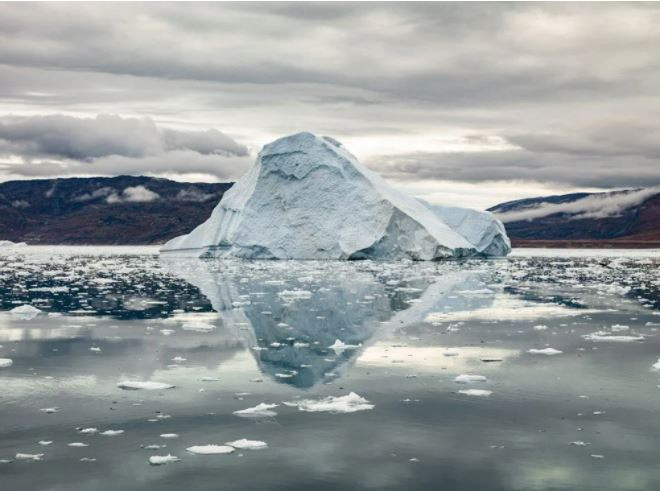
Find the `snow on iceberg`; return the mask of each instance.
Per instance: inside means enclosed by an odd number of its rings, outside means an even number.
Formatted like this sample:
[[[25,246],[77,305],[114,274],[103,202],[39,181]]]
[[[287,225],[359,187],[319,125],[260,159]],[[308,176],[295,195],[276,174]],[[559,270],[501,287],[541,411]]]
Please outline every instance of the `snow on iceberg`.
[[[487,212],[428,204],[391,188],[381,177],[366,168],[334,139],[303,132],[276,140],[263,148],[254,166],[231,188],[226,192],[208,220],[186,235],[172,239],[161,248],[161,252],[204,257],[235,257],[253,259],[369,259],[396,260],[400,259],[425,260],[481,255],[506,255],[510,250],[510,243],[501,223]]]

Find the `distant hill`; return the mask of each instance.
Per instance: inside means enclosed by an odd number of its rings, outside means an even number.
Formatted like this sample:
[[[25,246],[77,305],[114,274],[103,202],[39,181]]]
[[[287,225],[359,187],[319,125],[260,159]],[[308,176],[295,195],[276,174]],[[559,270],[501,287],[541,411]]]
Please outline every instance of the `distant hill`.
[[[521,247],[537,246],[554,247],[660,247],[660,190],[656,189],[639,189],[606,193],[581,193],[525,199],[503,203],[488,209],[504,222],[508,234],[514,246]]]
[[[0,183],[0,239],[31,244],[160,244],[176,236],[187,233],[207,218],[231,183],[184,183],[163,179],[139,176],[121,176],[108,178],[101,177],[14,181]]]

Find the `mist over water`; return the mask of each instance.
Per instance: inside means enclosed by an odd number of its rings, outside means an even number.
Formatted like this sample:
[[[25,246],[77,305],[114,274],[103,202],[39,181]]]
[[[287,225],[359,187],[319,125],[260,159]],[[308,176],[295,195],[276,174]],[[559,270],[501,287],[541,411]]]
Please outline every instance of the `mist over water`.
[[[652,367],[660,357],[660,254],[656,251],[526,251],[505,259],[437,262],[206,261],[157,257],[155,248],[109,248],[28,247],[0,252],[0,358],[12,361],[0,369],[0,480],[7,489],[85,490],[90,489],[301,489],[640,489],[658,489],[660,372]],[[200,455],[189,448],[230,443],[227,454]],[[178,462],[150,465],[150,456],[177,456]],[[11,309],[28,303],[42,312],[11,313]],[[240,439],[265,443],[268,448],[245,448]],[[126,391],[126,382],[143,388]]]

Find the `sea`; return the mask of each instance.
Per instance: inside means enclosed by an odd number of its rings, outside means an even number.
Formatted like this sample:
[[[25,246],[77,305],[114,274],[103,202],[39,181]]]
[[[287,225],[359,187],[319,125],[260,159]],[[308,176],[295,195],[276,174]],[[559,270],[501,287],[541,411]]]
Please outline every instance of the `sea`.
[[[0,249],[0,489],[25,491],[132,490],[658,490],[660,484],[660,250],[517,249],[507,258],[432,262],[203,260],[160,256],[156,247],[101,247],[25,246]]]

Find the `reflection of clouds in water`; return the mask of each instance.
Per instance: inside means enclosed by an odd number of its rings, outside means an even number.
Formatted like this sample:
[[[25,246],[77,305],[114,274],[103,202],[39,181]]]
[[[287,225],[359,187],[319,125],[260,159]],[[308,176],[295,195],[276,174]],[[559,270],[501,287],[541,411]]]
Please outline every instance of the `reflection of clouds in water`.
[[[492,302],[493,293],[486,293],[479,273],[460,271],[438,276],[431,270],[424,274],[410,274],[406,264],[381,263],[378,270],[369,270],[369,263],[267,262],[218,262],[162,259],[166,268],[200,289],[220,315],[223,325],[237,333],[251,350],[261,369],[278,381],[299,387],[310,387],[320,382],[332,380],[358,357],[362,346],[401,325],[422,321],[429,312],[450,308],[454,310],[483,307]],[[458,293],[478,289],[482,292],[479,296],[462,295]],[[354,349],[334,350],[330,347],[344,344]]]

